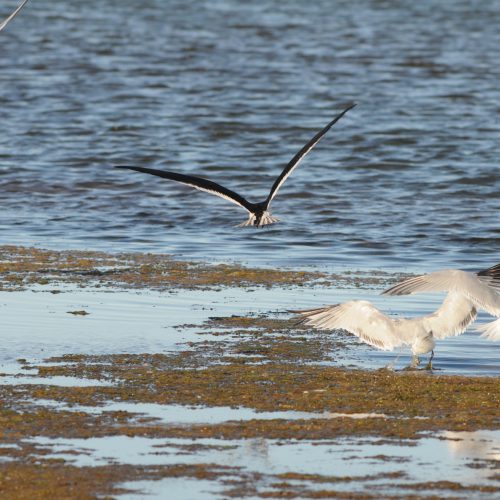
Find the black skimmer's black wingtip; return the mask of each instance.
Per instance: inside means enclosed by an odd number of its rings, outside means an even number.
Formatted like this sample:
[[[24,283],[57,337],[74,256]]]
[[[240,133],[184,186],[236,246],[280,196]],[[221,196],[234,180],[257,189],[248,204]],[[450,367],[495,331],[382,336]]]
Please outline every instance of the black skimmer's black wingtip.
[[[332,120],[333,124],[341,118],[347,113],[358,105],[358,103],[353,103],[343,109],[343,111]]]

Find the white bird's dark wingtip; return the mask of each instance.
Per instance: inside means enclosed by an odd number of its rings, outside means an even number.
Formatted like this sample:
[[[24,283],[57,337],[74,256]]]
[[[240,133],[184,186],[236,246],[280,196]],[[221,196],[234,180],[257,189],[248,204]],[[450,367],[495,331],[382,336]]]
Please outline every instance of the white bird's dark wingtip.
[[[482,270],[478,272],[477,273],[478,276],[483,276],[488,277],[494,280],[500,280],[500,264],[497,264],[489,268]]]

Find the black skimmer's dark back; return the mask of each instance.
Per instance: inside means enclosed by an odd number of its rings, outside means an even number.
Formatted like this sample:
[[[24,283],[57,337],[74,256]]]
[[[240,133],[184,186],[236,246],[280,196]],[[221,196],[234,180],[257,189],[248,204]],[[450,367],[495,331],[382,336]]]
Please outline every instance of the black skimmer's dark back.
[[[266,200],[259,203],[251,203],[242,196],[237,193],[214,182],[204,178],[167,171],[133,166],[117,166],[114,168],[127,169],[145,173],[176,181],[194,188],[220,197],[240,206],[249,212],[249,219],[236,227],[253,226],[260,227],[280,221],[271,215],[269,208],[272,201],[282,185],[301,161],[309,152],[321,139],[331,127],[351,109],[357,104],[353,104],[344,110],[330,122],[309,141],[291,160],[286,166],[274,183]]]
[[[0,31],[14,18],[27,2],[29,0],[24,0],[16,9],[13,13],[2,22],[0,24]]]

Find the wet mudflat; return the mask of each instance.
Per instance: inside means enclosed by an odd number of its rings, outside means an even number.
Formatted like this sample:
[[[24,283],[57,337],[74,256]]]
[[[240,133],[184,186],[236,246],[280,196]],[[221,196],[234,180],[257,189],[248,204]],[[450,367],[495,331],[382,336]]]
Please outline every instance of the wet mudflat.
[[[278,270],[276,283],[260,270],[189,264],[189,281],[182,282],[177,271],[187,265],[165,256],[57,253],[11,247],[2,249],[2,289],[0,299],[3,344],[0,350],[0,437],[0,490],[4,498],[32,498],[105,495],[125,498],[162,497],[165,491],[201,498],[491,498],[500,492],[498,463],[500,458],[498,368],[492,346],[471,333],[438,345],[435,372],[406,371],[408,352],[396,362],[397,353],[379,354],[341,332],[315,332],[297,326],[285,309],[337,302],[365,293],[372,301],[383,287],[401,276],[381,273],[337,276]],[[434,308],[439,298],[402,303],[384,298],[379,305],[396,314],[421,314]],[[234,275],[240,275],[242,286],[236,286]]]

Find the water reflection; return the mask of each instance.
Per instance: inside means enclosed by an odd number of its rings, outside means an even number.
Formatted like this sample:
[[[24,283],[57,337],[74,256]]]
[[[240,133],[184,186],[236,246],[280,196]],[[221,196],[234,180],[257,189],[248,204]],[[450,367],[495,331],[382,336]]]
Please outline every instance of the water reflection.
[[[499,432],[483,430],[476,433],[445,433],[440,437],[426,437],[410,443],[369,438],[340,438],[329,441],[279,441],[261,438],[245,440],[198,439],[194,448],[190,439],[161,439],[120,436],[83,439],[53,439],[41,437],[29,441],[52,451],[47,457],[63,458],[79,466],[104,465],[108,463],[127,463],[138,465],[196,464],[203,463],[240,468],[242,472],[259,473],[255,476],[257,489],[268,487],[268,476],[292,472],[300,475],[317,474],[328,477],[342,491],[368,491],[375,487],[379,493],[405,490],[405,484],[447,481],[464,485],[487,485],[494,484],[493,472],[490,468],[470,467],[470,461],[475,459],[488,460],[498,456]],[[396,490],[393,482],[385,473],[402,473]],[[303,477],[299,482],[313,489],[315,485]],[[349,477],[363,478],[362,482],[341,479]],[[456,443],[465,443],[458,453],[454,447]],[[168,480],[163,480],[162,485],[168,484]],[[433,490],[430,483],[428,490]]]
[[[448,444],[453,456],[457,458],[488,460],[500,461],[500,435],[482,431],[468,432],[454,432],[448,431],[443,433],[443,437],[449,441]]]

